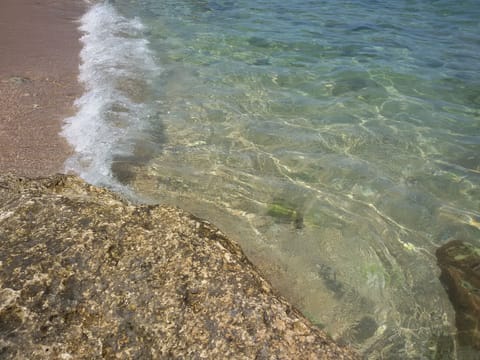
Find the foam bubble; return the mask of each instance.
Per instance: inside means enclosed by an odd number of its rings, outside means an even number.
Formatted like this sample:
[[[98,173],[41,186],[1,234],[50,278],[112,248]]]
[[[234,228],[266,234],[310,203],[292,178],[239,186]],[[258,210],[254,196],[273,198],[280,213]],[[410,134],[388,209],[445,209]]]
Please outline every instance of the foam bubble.
[[[73,171],[91,183],[112,187],[116,186],[111,169],[112,160],[117,156],[125,156],[133,153],[132,134],[140,132],[145,125],[145,120],[149,115],[149,110],[144,100],[152,78],[159,70],[148,47],[148,42],[143,36],[144,27],[138,19],[128,19],[120,14],[111,4],[103,2],[93,5],[81,19],[79,28],[83,34],[81,38],[83,48],[80,54],[81,60],[79,79],[85,89],[84,94],[74,102],[79,111],[72,117],[66,119],[62,133],[73,147],[76,153],[65,163],[66,171]]]

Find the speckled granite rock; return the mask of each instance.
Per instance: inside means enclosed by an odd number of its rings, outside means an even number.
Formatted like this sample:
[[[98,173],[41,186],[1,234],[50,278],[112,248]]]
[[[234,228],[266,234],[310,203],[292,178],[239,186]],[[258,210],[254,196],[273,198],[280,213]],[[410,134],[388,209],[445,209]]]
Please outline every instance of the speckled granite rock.
[[[57,176],[39,180],[29,180],[0,175],[0,358],[51,359],[92,359],[109,358],[132,359],[167,358],[270,359],[355,359],[355,355],[348,350],[339,347],[273,291],[247,260],[238,246],[229,240],[214,227],[178,209],[159,206],[134,206],[108,191],[87,185],[76,177]]]
[[[451,301],[455,309],[456,324],[458,331],[458,339],[460,344],[464,346],[470,346],[475,349],[480,350],[480,248],[466,242],[459,240],[454,240],[445,244],[437,249],[436,253],[438,264],[441,270],[441,274],[440,279],[444,285]]]

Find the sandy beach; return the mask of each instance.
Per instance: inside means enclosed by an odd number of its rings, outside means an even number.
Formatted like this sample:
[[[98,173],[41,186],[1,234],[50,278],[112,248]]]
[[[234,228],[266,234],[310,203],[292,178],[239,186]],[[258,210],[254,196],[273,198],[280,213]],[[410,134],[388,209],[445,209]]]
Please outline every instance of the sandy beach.
[[[63,171],[64,162],[71,152],[69,145],[59,134],[63,119],[74,112],[73,102],[82,90],[77,81],[80,46],[79,40],[80,34],[77,29],[77,19],[82,15],[85,5],[81,0],[2,0],[0,7],[0,173],[10,172],[24,176],[41,176]]]

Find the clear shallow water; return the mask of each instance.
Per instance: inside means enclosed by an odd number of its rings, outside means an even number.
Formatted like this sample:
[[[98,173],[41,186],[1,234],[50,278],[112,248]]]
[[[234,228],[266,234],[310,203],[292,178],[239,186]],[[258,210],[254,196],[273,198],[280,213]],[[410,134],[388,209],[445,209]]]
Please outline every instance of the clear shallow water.
[[[473,358],[478,355],[454,347],[454,313],[438,278],[434,249],[451,239],[480,240],[480,6],[474,1],[398,1],[391,5],[373,1],[207,1],[117,0],[112,4],[96,4],[82,20],[83,40],[81,79],[86,85],[86,94],[78,101],[79,113],[67,121],[64,133],[78,152],[66,165],[90,181],[117,189],[136,199],[176,204],[214,222],[239,243],[270,281],[312,320],[341,342],[351,344],[370,358],[444,358]]]

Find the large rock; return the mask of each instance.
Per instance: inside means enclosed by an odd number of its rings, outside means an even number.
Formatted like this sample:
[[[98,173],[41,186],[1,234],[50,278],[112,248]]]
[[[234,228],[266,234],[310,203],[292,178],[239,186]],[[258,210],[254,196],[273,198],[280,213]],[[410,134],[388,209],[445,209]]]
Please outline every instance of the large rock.
[[[88,185],[76,177],[60,175],[40,180],[29,180],[0,175],[0,358],[97,359],[101,358],[142,359],[156,358],[331,359],[355,359],[354,353],[338,346],[322,332],[313,326],[295,309],[276,294],[245,257],[240,248],[211,225],[175,208],[159,206],[136,206],[105,190]]]
[[[458,332],[458,340],[460,345],[472,347],[480,351],[480,248],[466,242],[458,240],[453,240],[440,247],[436,252],[438,264],[441,269],[441,274],[440,279],[444,285],[451,301],[455,309],[456,324]]]

